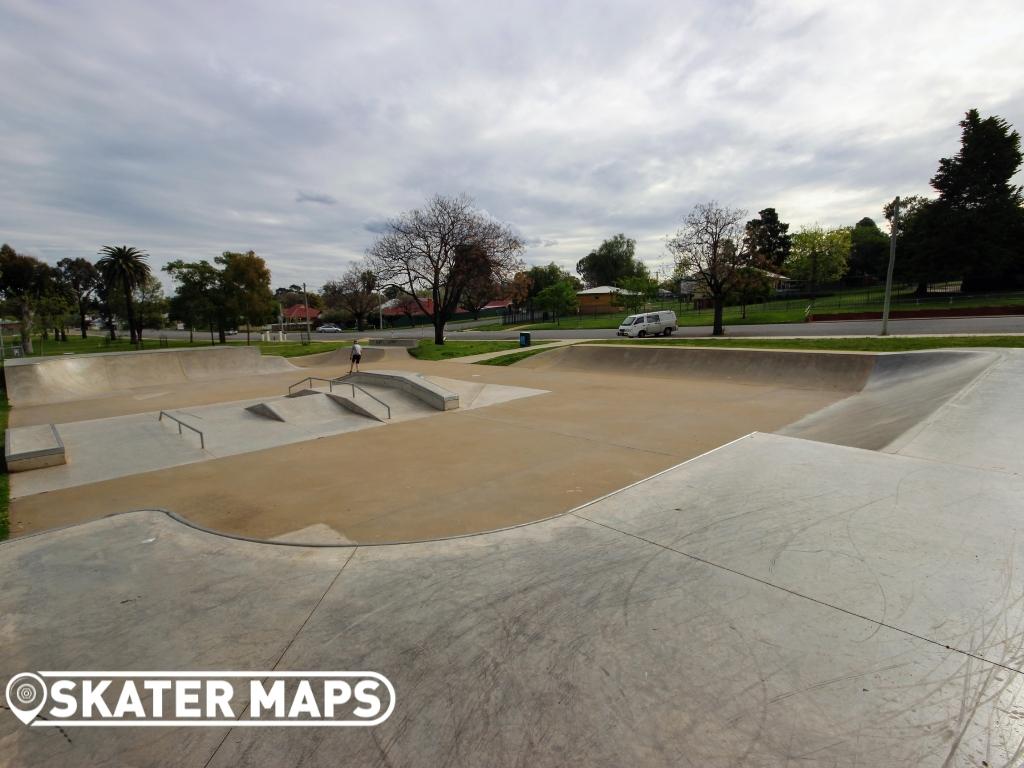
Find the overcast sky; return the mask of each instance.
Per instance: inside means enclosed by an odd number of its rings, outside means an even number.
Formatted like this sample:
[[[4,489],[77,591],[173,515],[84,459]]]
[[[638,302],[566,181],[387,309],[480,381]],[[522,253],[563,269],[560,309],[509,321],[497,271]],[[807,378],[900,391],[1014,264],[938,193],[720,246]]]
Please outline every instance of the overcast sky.
[[[388,2],[140,2],[0,0],[0,241],[52,262],[69,255],[93,258],[101,244],[128,244],[148,250],[156,268],[173,259],[211,259],[224,250],[254,250],[268,260],[276,285],[305,281],[316,287],[364,253],[382,219],[416,206],[433,193],[469,193],[487,212],[517,228],[530,244],[525,260],[571,267],[603,239],[621,231],[638,240],[638,253],[654,270],[669,263],[662,243],[694,203],[712,199],[752,212],[773,205],[790,224],[848,224],[866,215],[881,220],[881,204],[898,194],[926,193],[939,158],[956,153],[962,114],[971,107],[1002,116],[1024,131],[1024,16],[1017,1],[863,2],[660,0],[649,2]]]

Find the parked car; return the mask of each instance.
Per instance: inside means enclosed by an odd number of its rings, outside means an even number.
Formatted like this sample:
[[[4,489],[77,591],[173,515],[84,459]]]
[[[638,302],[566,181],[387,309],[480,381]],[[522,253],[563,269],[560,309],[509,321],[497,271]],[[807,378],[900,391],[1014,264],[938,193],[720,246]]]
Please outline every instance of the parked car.
[[[673,331],[678,329],[676,314],[669,310],[661,310],[655,313],[648,313],[628,316],[620,325],[616,335],[630,337],[642,337],[658,335],[669,336]]]
[[[332,323],[325,323],[315,330],[318,333],[342,333],[343,329]]]

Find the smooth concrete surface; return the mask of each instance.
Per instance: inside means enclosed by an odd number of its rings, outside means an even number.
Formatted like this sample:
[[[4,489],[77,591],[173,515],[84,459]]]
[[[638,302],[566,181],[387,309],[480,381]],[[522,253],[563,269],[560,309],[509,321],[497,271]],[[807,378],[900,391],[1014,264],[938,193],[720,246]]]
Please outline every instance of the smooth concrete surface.
[[[1003,350],[981,351],[944,350],[900,353],[884,353],[871,356],[873,361],[868,380],[861,391],[816,413],[811,414],[781,430],[782,434],[874,450],[882,449],[908,431],[917,427],[929,416],[1005,356]]]
[[[945,461],[1024,475],[1024,432],[1021,421],[1024,408],[1024,349],[1001,350],[999,363],[988,367],[926,419],[888,445],[885,450],[908,456]]]
[[[740,379],[748,363],[714,362],[731,379],[680,374],[680,359],[606,373],[607,357],[591,370],[424,366],[464,376],[436,383],[459,393],[464,408],[452,414],[31,497],[27,507],[41,522],[70,522],[44,513],[81,503],[112,508],[177,490],[208,495],[172,508],[199,523],[276,539],[278,544],[246,542],[200,531],[162,512],[140,510],[0,543],[0,684],[18,672],[45,669],[370,669],[386,675],[395,685],[398,705],[388,722],[370,729],[31,729],[0,711],[0,765],[25,766],[600,766],[1020,766],[1024,759],[1024,583],[1015,567],[1024,555],[1024,483],[1018,442],[1024,431],[1024,353],[1015,351],[905,355],[797,365],[827,390],[788,384],[784,370],[763,386]],[[282,546],[297,543],[347,545],[386,532],[459,533],[451,518],[473,509],[471,524],[523,522],[505,508],[525,505],[534,516],[553,508],[559,516],[493,533],[391,546]],[[759,432],[723,444],[740,424],[773,423],[778,430],[811,411],[820,430],[834,417],[830,442]],[[621,481],[632,471],[654,476],[580,507],[604,482]],[[497,387],[531,387],[549,393],[483,407]],[[857,420],[876,425],[876,452],[834,443],[862,437]],[[654,475],[703,441],[712,451]],[[361,454],[396,459],[384,468],[357,464]],[[840,387],[842,370],[863,373],[858,386]]]
[[[388,676],[397,690],[397,707],[388,721],[372,729],[76,729],[67,735],[24,727],[11,716],[0,716],[0,760],[12,765],[405,766],[932,766],[1017,766],[1024,757],[1023,589],[1013,567],[1024,553],[1012,501],[1024,494],[1024,480],[1014,475],[757,433],[561,517],[496,533],[406,546],[313,549],[248,543],[199,532],[155,511],[121,515],[0,545],[0,634],[8,651],[0,660],[1,677],[37,669],[370,669]]]
[[[754,430],[771,432],[848,395],[849,391],[678,376],[657,378],[603,373],[447,364],[405,357],[404,364],[459,395],[462,407],[439,418],[418,419],[202,461],[17,498],[11,506],[11,532],[15,536],[131,509],[165,507],[214,530],[269,539],[312,525],[325,524],[352,541],[363,543],[410,540],[483,531],[549,517],[585,499],[604,494]],[[220,392],[222,400],[236,400],[238,392],[282,394],[299,379],[294,373],[217,382],[198,382],[134,393],[146,401],[113,397],[48,406],[74,420],[95,409],[162,407],[177,413],[193,413]],[[331,379],[347,371],[348,365],[312,367],[301,372]],[[394,408],[426,406],[393,388],[387,395]],[[37,408],[29,408],[32,417],[45,415]]]
[[[353,373],[345,377],[344,381],[396,389],[416,398],[439,411],[459,409],[459,395],[436,384],[420,374],[407,371],[376,370]]]
[[[303,390],[300,396],[281,396],[271,400],[239,402],[169,410],[162,421],[156,412],[62,424],[58,427],[64,439],[61,456],[70,456],[68,463],[53,461],[11,478],[11,497],[15,499],[184,465],[260,451],[440,414],[420,398],[381,384],[381,380],[370,377],[361,390],[334,383],[335,398],[327,388]],[[478,408],[545,393],[541,390],[497,385],[453,382],[447,378],[438,380],[464,389],[470,397],[467,408]],[[416,386],[459,395],[419,375]],[[50,425],[20,428],[16,431],[49,429]],[[179,431],[176,419],[202,433],[202,437],[187,426]]]
[[[13,406],[39,405],[108,395],[114,392],[126,392],[134,388],[225,378],[235,376],[286,372],[295,368],[285,358],[261,355],[258,346],[219,346],[193,349],[173,349],[30,358],[16,358],[6,362],[4,373],[8,398]]]

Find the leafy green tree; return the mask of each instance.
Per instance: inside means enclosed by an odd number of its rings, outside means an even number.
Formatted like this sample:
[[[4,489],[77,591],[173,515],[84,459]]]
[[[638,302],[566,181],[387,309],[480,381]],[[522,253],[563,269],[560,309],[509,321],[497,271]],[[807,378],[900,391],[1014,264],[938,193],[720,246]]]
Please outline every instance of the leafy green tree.
[[[302,286],[293,284],[287,287],[280,287],[274,290],[274,298],[285,309],[298,305],[303,305],[307,300],[309,308],[322,309],[324,306],[321,296],[315,292],[307,290],[304,295]]]
[[[328,281],[321,290],[325,306],[334,312],[349,316],[354,320],[359,331],[364,330],[367,319],[379,307],[380,295],[377,291],[377,279],[366,263],[353,263],[349,268],[338,280]]]
[[[741,306],[741,317],[745,319],[747,315],[747,304],[766,300],[773,292],[773,280],[765,270],[752,266],[748,266],[738,269],[735,281],[727,300],[738,302]]]
[[[861,279],[866,278],[885,280],[889,254],[889,238],[871,218],[866,217],[859,220],[851,230],[851,245],[847,275],[851,278]]]
[[[81,338],[87,338],[87,332],[88,326],[87,315],[95,300],[95,293],[100,281],[100,275],[95,266],[88,260],[84,258],[63,258],[57,264],[58,278],[64,286],[74,305],[78,315]]]
[[[557,325],[561,324],[559,318],[575,311],[578,306],[578,299],[575,286],[569,281],[565,280],[548,286],[537,295],[536,300],[538,306],[543,310],[553,313]]]
[[[844,228],[827,230],[817,225],[810,227],[803,227],[793,238],[791,253],[785,265],[788,274],[795,279],[803,281],[814,290],[822,284],[838,281],[846,272],[851,245],[850,229]]]
[[[134,301],[140,329],[145,328],[158,329],[163,328],[168,310],[168,301],[164,294],[162,283],[155,275],[149,274],[141,281],[135,290]]]
[[[896,212],[895,199],[883,207],[884,216],[889,223],[890,237],[897,237],[897,255],[894,274],[899,281],[917,283],[916,294],[922,296],[927,294],[929,281],[952,279],[963,276],[954,259],[950,261],[938,241],[943,237],[940,224],[936,220],[935,201],[915,194],[900,198],[899,214],[894,226],[894,217]]]
[[[648,277],[648,271],[645,265],[635,257],[635,240],[620,233],[602,243],[600,247],[593,251],[577,263],[576,270],[581,276],[585,284],[590,287],[602,285],[617,285],[624,279],[632,277]]]
[[[32,335],[34,328],[36,316],[41,307],[57,290],[54,270],[48,265],[33,257],[19,254],[6,243],[0,246],[0,289],[6,310],[19,317],[20,324],[20,340],[23,353],[28,356],[33,353]]]
[[[624,290],[611,296],[613,304],[621,306],[631,313],[641,312],[648,302],[657,298],[658,285],[656,281],[648,277],[642,276],[637,276],[622,279],[618,286]]]
[[[101,258],[97,261],[96,266],[108,288],[117,285],[121,289],[130,333],[130,339],[133,344],[141,339],[141,328],[137,323],[133,295],[140,283],[150,275],[150,268],[146,260],[148,256],[145,252],[133,247],[123,246],[105,246],[100,249]]]
[[[938,171],[930,183],[939,194],[933,217],[926,222],[933,231],[932,243],[939,251],[936,257],[940,264],[958,262],[963,269],[964,290],[992,290],[1024,286],[1024,216],[1022,188],[1012,182],[1023,161],[1020,136],[1008,122],[996,115],[982,119],[977,109],[971,109],[962,122],[961,148],[955,157],[940,159]]]
[[[247,344],[251,343],[251,328],[253,324],[263,324],[272,317],[276,304],[271,289],[271,273],[264,260],[251,250],[243,253],[225,252],[214,261],[222,267],[220,278],[220,290],[226,312],[236,318],[245,319]],[[221,342],[225,341],[225,323],[221,324]]]
[[[789,255],[793,238],[788,234],[789,224],[780,221],[778,214],[774,208],[767,208],[759,211],[758,218],[746,222],[744,237],[744,245],[752,262],[766,269],[777,271],[781,269]]]
[[[216,323],[220,284],[220,272],[215,267],[205,260],[193,263],[178,260],[169,263],[163,267],[163,271],[167,272],[175,283],[175,293],[169,300],[169,314],[171,319],[181,321],[188,327],[190,334],[190,344],[194,339],[194,331],[196,327],[209,326],[212,343],[214,328]]]

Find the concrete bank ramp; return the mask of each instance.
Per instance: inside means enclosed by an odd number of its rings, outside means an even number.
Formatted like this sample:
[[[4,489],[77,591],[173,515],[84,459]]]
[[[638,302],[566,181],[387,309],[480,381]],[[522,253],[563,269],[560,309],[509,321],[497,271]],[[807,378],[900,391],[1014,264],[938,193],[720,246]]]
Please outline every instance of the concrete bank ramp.
[[[871,450],[881,450],[898,438],[919,425],[1002,357],[1001,352],[941,350],[935,351],[878,354],[872,356],[874,363],[868,380],[862,389],[854,395],[807,416],[781,430],[779,434]]]
[[[139,387],[284,372],[296,368],[282,357],[262,356],[258,347],[240,346],[220,346],[194,349],[174,349],[14,359],[6,361],[4,372],[9,400],[13,406],[25,406],[99,397]]]
[[[860,353],[830,353],[797,351],[706,348],[660,347],[644,343],[635,346],[619,345],[576,345],[564,347],[529,358],[517,364],[517,368],[653,378],[679,378],[722,379],[737,382],[766,383],[792,387],[857,392],[865,383],[874,366],[874,355]]]
[[[350,394],[309,390],[303,390],[289,396],[248,406],[246,410],[251,413],[278,421],[298,424],[305,423],[318,424],[332,421],[349,412],[381,422],[387,421],[391,416],[387,404],[373,399],[367,393],[355,390]]]

